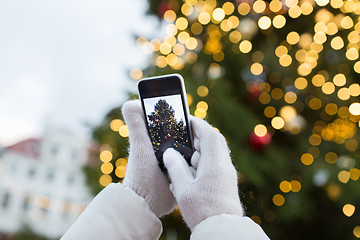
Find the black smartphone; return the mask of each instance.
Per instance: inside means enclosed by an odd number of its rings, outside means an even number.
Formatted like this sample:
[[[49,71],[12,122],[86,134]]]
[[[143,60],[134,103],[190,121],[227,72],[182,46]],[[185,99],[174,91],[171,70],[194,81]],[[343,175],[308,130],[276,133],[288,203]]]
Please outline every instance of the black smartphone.
[[[138,90],[144,113],[148,131],[160,168],[164,171],[166,171],[163,162],[163,153],[169,148],[173,148],[181,153],[189,165],[191,165],[191,157],[194,151],[192,136],[189,118],[189,111],[188,107],[185,87],[183,78],[178,74],[172,74],[142,79],[138,83]]]

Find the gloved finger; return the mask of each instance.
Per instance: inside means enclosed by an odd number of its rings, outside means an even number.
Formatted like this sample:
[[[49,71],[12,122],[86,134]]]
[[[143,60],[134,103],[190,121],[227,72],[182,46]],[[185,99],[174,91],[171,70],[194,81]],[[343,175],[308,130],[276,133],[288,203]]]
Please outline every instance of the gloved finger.
[[[201,155],[200,152],[196,151],[195,151],[192,156],[191,159],[191,164],[195,171],[196,170],[197,170]]]
[[[203,159],[203,157],[204,157],[208,159],[216,159],[217,156],[219,152],[218,149],[227,149],[227,144],[224,137],[221,134],[205,121],[201,119],[194,117],[191,120],[192,127],[194,134],[199,140],[199,151],[201,154]]]
[[[164,164],[168,171],[169,176],[171,180],[173,186],[175,190],[180,188],[185,185],[189,184],[190,182],[194,180],[194,177],[186,161],[179,152],[171,148],[169,148],[164,152],[163,157]]]
[[[122,113],[126,124],[128,128],[129,134],[130,147],[141,144],[142,146],[145,142],[145,144],[148,149],[152,148],[151,144],[150,139],[147,132],[146,125],[143,112],[140,101],[138,100],[131,100],[133,101],[128,101],[123,105],[122,109]]]

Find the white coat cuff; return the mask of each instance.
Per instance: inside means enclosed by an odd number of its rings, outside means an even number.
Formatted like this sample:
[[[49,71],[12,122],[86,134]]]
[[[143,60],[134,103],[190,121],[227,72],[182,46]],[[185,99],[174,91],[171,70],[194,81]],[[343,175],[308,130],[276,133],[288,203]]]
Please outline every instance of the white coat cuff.
[[[235,239],[258,240],[268,240],[269,238],[264,232],[261,227],[249,218],[236,215],[222,214],[223,215],[212,216],[201,222],[196,226],[191,235],[191,240],[199,240],[203,239],[212,240],[224,239],[231,240]]]
[[[119,183],[112,183],[100,192],[61,239],[62,240],[85,239],[92,240],[105,239],[109,240],[122,239],[158,239],[162,231],[162,227],[161,222],[150,209],[144,199],[139,196],[130,188],[126,187]]]

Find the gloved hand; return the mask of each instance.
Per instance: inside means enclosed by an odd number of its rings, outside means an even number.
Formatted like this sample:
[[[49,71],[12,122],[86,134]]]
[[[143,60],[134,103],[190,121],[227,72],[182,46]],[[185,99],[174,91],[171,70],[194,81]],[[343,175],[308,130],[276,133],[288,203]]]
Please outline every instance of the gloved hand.
[[[185,221],[192,231],[201,221],[213,216],[223,214],[230,214],[243,216],[243,208],[238,195],[237,178],[237,173],[232,163],[225,138],[211,126],[203,120],[191,116],[191,121],[194,137],[195,152],[191,160],[195,171],[189,167],[185,160],[180,153],[173,149],[166,150],[163,156],[164,162],[171,180],[171,188],[179,206],[181,212]]]
[[[150,208],[158,218],[173,211],[176,204],[174,197],[169,187],[169,182],[168,180],[160,169],[146,128],[144,116],[141,105],[139,100],[127,101],[122,107],[122,111],[125,122],[127,124],[129,132],[129,141],[130,145],[128,161],[126,173],[123,183],[126,186],[131,188],[140,196],[145,199]]]

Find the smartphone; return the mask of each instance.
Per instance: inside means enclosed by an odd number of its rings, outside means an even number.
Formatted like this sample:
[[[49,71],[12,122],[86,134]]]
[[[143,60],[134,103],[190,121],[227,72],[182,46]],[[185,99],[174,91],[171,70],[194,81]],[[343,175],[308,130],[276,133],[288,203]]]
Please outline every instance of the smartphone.
[[[192,136],[189,118],[189,111],[188,107],[185,87],[183,78],[178,74],[172,74],[142,79],[138,83],[138,90],[144,113],[148,132],[160,167],[164,171],[166,171],[163,162],[163,153],[169,148],[173,148],[180,152],[190,166],[191,166],[191,157],[194,151]]]

